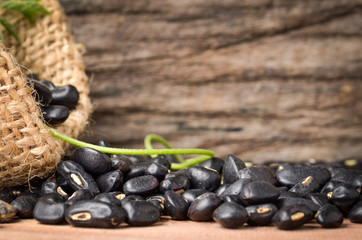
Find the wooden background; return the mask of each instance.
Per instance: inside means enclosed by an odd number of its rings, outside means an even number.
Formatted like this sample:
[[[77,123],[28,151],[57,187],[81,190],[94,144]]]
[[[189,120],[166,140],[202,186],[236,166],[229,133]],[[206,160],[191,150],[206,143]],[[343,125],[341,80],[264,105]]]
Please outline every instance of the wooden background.
[[[169,140],[174,147],[198,147],[213,150],[220,158],[229,153],[257,162],[272,160],[298,161],[312,157],[329,161],[353,157],[362,157],[362,0],[246,0],[242,1],[232,0],[217,1],[211,0],[136,0],[60,0],[67,14],[76,41],[83,44],[87,50],[84,59],[88,73],[93,79],[91,86],[91,97],[96,107],[91,119],[91,126],[82,139],[93,142],[97,139],[104,139],[118,147],[143,147],[143,137],[149,133],[159,134]]]

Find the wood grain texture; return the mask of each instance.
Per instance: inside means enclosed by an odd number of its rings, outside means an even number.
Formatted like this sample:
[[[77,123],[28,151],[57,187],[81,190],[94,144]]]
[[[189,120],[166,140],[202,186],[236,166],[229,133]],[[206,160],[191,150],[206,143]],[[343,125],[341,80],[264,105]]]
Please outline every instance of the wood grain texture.
[[[222,228],[218,223],[210,222],[174,221],[165,219],[152,226],[146,227],[130,227],[126,224],[121,224],[118,228],[112,229],[77,228],[66,225],[43,225],[32,219],[30,220],[21,220],[16,223],[2,224],[0,226],[1,232],[0,239],[6,240],[10,239],[37,240],[93,240],[103,239],[114,240],[118,239],[129,240],[141,240],[145,239],[156,240],[163,239],[174,240],[197,239],[203,240],[214,239],[222,240],[243,238],[252,240],[256,239],[287,240],[291,239],[298,240],[317,240],[324,239],[333,240],[348,239],[352,240],[359,239],[362,233],[362,224],[352,224],[346,219],[341,227],[333,229],[322,229],[317,223],[310,223],[305,225],[299,229],[291,231],[278,230],[275,226],[259,227],[253,227],[245,225],[238,229],[230,229]]]
[[[92,127],[82,139],[93,142],[101,138],[118,147],[142,147],[143,137],[149,133],[159,134],[170,140],[174,147],[201,147],[215,151],[218,156],[222,157],[229,153],[257,162],[268,160],[298,161],[312,157],[329,161],[352,157],[362,158],[362,0],[289,1],[285,0],[229,1],[159,1],[146,1],[84,0],[78,1],[60,0],[66,10],[76,41],[82,43],[87,49],[84,59],[89,74],[95,76],[91,86],[91,96],[97,107],[92,117]]]

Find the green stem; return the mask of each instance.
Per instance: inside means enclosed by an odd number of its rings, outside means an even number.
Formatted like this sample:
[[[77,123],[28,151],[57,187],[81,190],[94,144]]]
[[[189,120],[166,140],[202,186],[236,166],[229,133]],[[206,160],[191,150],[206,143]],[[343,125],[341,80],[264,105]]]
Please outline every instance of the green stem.
[[[157,141],[161,143],[166,147],[170,149],[172,149],[171,145],[169,144],[167,140],[166,140],[162,137],[158,135],[154,134],[149,134],[145,137],[144,142],[145,148],[151,150],[153,149],[152,144],[151,145],[152,140]],[[183,157],[179,154],[176,154],[174,155],[176,159],[179,163],[185,162],[184,161]],[[153,158],[157,157],[157,155],[151,155],[152,159]]]
[[[182,163],[174,163],[170,166],[172,170],[177,170],[192,166],[202,161],[215,156],[215,154],[211,151],[203,149],[134,149],[118,148],[104,147],[84,142],[70,137],[60,133],[46,125],[44,125],[46,129],[48,129],[53,136],[66,142],[79,147],[88,147],[97,150],[101,152],[112,154],[138,155],[164,155],[173,154],[171,155],[180,154],[187,154],[204,155],[202,156],[190,159]]]

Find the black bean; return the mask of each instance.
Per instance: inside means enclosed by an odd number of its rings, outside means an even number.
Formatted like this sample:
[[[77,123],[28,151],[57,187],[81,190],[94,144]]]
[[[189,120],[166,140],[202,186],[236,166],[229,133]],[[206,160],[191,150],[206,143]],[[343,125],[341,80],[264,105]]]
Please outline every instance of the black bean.
[[[361,192],[362,188],[362,175],[356,178],[355,179],[352,184],[353,187],[356,188],[357,191]]]
[[[331,179],[332,180],[343,182],[352,185],[353,183],[356,179],[361,177],[362,173],[362,171],[360,170],[343,170],[333,176]]]
[[[274,215],[272,219],[272,223],[278,227],[280,229],[285,230],[289,230],[298,228],[312,220],[313,216],[313,212],[305,205],[301,204],[295,204],[297,205],[292,205],[286,206],[282,208]]]
[[[140,163],[135,163],[129,166],[129,170],[128,172],[124,174],[124,180],[126,181],[133,178],[141,176],[144,176],[145,174],[146,169],[149,167],[150,163],[148,162],[138,162]]]
[[[246,222],[248,218],[248,214],[244,207],[234,203],[228,202],[227,203],[223,203],[218,207],[217,207],[213,213],[213,219],[224,227],[227,228],[236,228],[240,227]]]
[[[223,183],[225,184],[221,184],[214,192],[219,196],[221,196],[226,189],[232,184],[229,183]]]
[[[153,163],[148,166],[148,167],[145,171],[145,173],[146,175],[150,175],[154,176],[160,181],[162,181],[167,173],[169,172],[169,169],[163,165],[157,163]]]
[[[292,187],[298,183],[303,181],[303,180],[309,176],[311,176],[317,180],[322,187],[331,177],[331,175],[327,168],[326,168],[322,166],[294,166],[282,165],[278,170],[276,177],[278,181],[280,184],[285,186]]]
[[[113,193],[106,192],[108,193],[101,193],[95,196],[94,199],[102,202],[106,202],[111,204],[116,205],[120,207],[122,206],[122,202],[120,201],[123,200],[116,197],[118,196]]]
[[[240,179],[238,180],[229,186],[222,192],[220,196],[233,195],[239,195],[242,191],[243,188],[246,184],[251,182],[253,180],[249,179]]]
[[[246,200],[240,195],[225,195],[227,196],[223,196],[223,201],[226,202],[232,202],[243,206],[247,206],[248,204]]]
[[[271,169],[263,165],[255,165],[257,166],[252,166],[247,168],[241,169],[238,173],[239,180],[240,179],[249,179],[253,181],[263,181],[268,182],[273,185],[277,185],[277,181]]]
[[[135,164],[131,161],[131,160],[124,156],[113,156],[112,158],[111,156],[112,168],[112,169],[116,170],[120,170],[121,171],[123,175],[128,174],[131,169],[131,165]]]
[[[248,213],[249,217],[247,222],[249,225],[256,226],[266,226],[271,224],[272,222],[272,218],[278,210],[276,206],[273,204],[269,203],[265,203],[265,204],[252,205],[245,208]]]
[[[292,192],[294,192],[303,197],[309,193],[312,193],[317,192],[322,189],[320,188],[322,187],[320,183],[316,180],[316,178],[312,176],[308,176],[307,178],[293,186],[289,191]]]
[[[15,199],[15,197],[12,191],[8,188],[3,188],[5,189],[0,190],[0,200],[1,200],[5,202],[9,203]]]
[[[328,194],[328,193],[333,191],[333,190],[339,186],[344,185],[346,184],[340,181],[338,181],[330,180],[332,181],[328,181],[324,186],[320,192],[324,194]]]
[[[76,108],[79,98],[79,93],[77,89],[73,86],[71,85],[64,85],[66,86],[58,87],[56,88],[51,91],[52,99],[51,103],[49,104],[56,105],[60,105],[65,106],[71,110]]]
[[[121,202],[122,206],[128,203],[128,202],[135,201],[141,201],[146,199],[142,196],[138,195],[129,195],[127,196],[124,194],[118,197],[117,198],[121,200]]]
[[[314,203],[320,207],[325,206],[323,205],[329,204],[329,200],[326,194],[318,193],[310,193],[306,195],[305,198],[310,200]]]
[[[349,212],[348,217],[349,218],[351,222],[356,223],[362,223],[362,200],[360,197],[360,199],[352,208]]]
[[[185,174],[175,174],[168,176],[170,174],[167,174],[165,178],[160,184],[160,190],[163,194],[164,193],[168,190],[178,191],[179,190],[185,190],[189,189],[190,182],[190,178]]]
[[[227,155],[225,162],[223,166],[222,174],[223,176],[223,183],[233,183],[239,179],[238,174],[239,170],[240,170],[246,167],[243,161],[237,157],[231,154]]]
[[[294,192],[286,191],[281,191],[280,196],[279,194],[279,198],[300,198],[302,197],[298,194]]]
[[[338,187],[334,189],[334,191],[326,195],[330,198],[330,199],[334,205],[335,205],[341,210],[343,214],[347,214],[350,209],[359,199],[360,195],[354,187],[348,184],[346,184]]]
[[[210,192],[204,189],[189,189],[185,191],[182,194],[182,195],[188,202],[190,204],[199,196],[205,193]]]
[[[40,103],[41,105],[45,106],[49,104],[52,100],[52,92],[50,88],[48,86],[37,80],[31,79],[29,79],[27,83],[29,83],[27,84],[33,88],[34,88],[35,92],[33,92],[33,96],[34,96],[36,101]]]
[[[58,169],[57,171],[59,175],[60,175],[67,181],[74,191],[81,189],[86,189],[90,191],[93,195],[95,195],[99,193],[99,189],[95,181],[91,175],[85,171],[83,167],[79,164],[73,161],[61,161],[58,165]]]
[[[159,182],[156,177],[155,177],[151,175],[144,175],[146,176],[142,176],[134,178],[133,178],[124,183],[123,188],[123,192],[127,195],[134,195],[132,194],[145,196],[149,194],[158,192],[159,188]]]
[[[110,143],[104,140],[98,140],[96,143],[96,145],[104,147],[112,147]]]
[[[121,189],[123,182],[123,176],[122,172],[118,170],[114,170],[103,174],[97,177],[96,181],[100,192],[109,192],[116,191],[120,189]]]
[[[76,191],[75,191],[67,200],[65,203],[66,207],[68,207],[76,202],[84,200],[89,200],[93,199],[94,196],[93,195],[91,192],[85,189],[80,189]]]
[[[335,228],[340,226],[343,222],[343,216],[342,214],[336,206],[330,204],[326,204],[319,209],[315,216],[317,223],[321,225],[322,227],[327,228]]]
[[[126,214],[126,221],[129,225],[136,226],[148,226],[153,224],[159,221],[161,215],[159,210],[156,206],[151,203],[146,201],[141,200],[139,201],[131,201],[123,205],[123,209],[125,210]]]
[[[117,226],[121,223],[125,221],[125,213],[121,208],[114,205],[96,200],[83,200],[75,203],[68,208],[65,214],[65,218],[68,223],[76,227],[84,227],[107,228],[112,228]]]
[[[136,164],[137,163],[149,163],[151,159],[151,157],[147,155],[120,155],[121,157],[125,156],[126,157],[134,163]]]
[[[3,223],[10,222],[15,218],[17,210],[10,204],[4,201],[0,200],[0,223]]]
[[[162,165],[168,169],[170,169],[171,165],[170,157],[167,155],[161,155],[157,156],[158,157],[152,159],[152,162],[155,163]]]
[[[45,106],[41,107],[41,111],[45,122],[46,121],[49,124],[58,124],[62,123],[68,118],[69,114],[69,109],[66,107],[58,105],[52,105],[48,106]]]
[[[190,178],[190,188],[193,189],[204,189],[209,191],[213,191],[217,189],[218,188],[220,184],[221,178],[220,174],[215,170],[206,168],[201,166],[196,166],[188,168],[188,170]]]
[[[11,204],[17,211],[17,216],[19,216],[21,218],[32,218],[33,216],[33,210],[36,204],[38,199],[35,194],[31,195],[26,195],[17,197],[16,199],[11,202]]]
[[[163,215],[165,211],[165,207],[164,203],[160,202],[159,200],[153,199],[148,199],[150,200],[145,200],[151,203],[155,206],[157,207],[160,212],[161,215]]]
[[[38,75],[34,73],[29,73],[31,74],[27,74],[26,77],[31,79],[38,80],[39,80],[39,76]]]
[[[65,204],[62,197],[57,194],[53,193],[48,194],[44,195],[43,196],[39,198],[34,208],[33,213],[33,217],[38,221],[41,223],[46,224],[56,224],[63,223],[64,221],[64,214],[66,209]]]
[[[52,82],[48,80],[39,80],[42,84],[46,85],[51,91],[56,88],[56,87],[53,82]]]
[[[263,203],[270,203],[275,202],[278,198],[280,194],[280,192],[278,188],[268,182],[259,181],[255,181],[255,182],[246,183],[241,192],[242,197],[246,200],[249,205]]]
[[[217,158],[213,157],[213,158],[208,159],[198,164],[200,166],[206,167],[209,168],[216,170],[219,174],[222,174],[223,167],[225,162],[223,159],[219,158]]]
[[[304,205],[306,206],[315,213],[318,211],[319,207],[319,206],[312,201],[308,199],[300,198],[279,198],[275,203],[279,210],[280,209],[287,206],[296,205]]]
[[[68,197],[68,193],[63,190],[58,184],[57,182],[51,181],[47,181],[42,184],[41,189],[40,191],[41,195],[45,195],[50,193],[54,193],[58,194],[63,197],[66,198]]]
[[[83,147],[81,147],[76,149],[73,153],[71,157],[72,160],[82,165],[85,170],[92,175],[97,176],[98,176],[105,173],[110,171],[111,169],[112,163],[108,155],[91,148]]]
[[[222,204],[223,200],[218,196],[214,193],[205,193],[196,198],[192,203],[189,208],[187,214],[188,218],[194,221],[208,221],[213,219],[212,215],[214,210],[220,205]]]
[[[170,190],[169,190],[165,192],[165,208],[166,214],[170,216],[173,220],[183,220],[187,219],[187,213],[189,205],[188,201],[181,195]]]

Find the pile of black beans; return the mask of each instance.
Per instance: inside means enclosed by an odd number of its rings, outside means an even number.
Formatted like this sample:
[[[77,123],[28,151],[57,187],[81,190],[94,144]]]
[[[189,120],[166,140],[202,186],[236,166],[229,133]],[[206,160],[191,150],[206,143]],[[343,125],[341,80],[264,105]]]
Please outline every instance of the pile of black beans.
[[[238,228],[244,225],[259,226],[273,225],[280,229],[287,230],[299,228],[307,223],[314,222],[325,228],[335,228],[341,226],[345,217],[354,223],[362,223],[362,161],[352,159],[335,163],[312,161],[297,163],[270,162],[260,165],[256,165],[246,162],[231,154],[224,159],[213,158],[183,170],[171,171],[170,166],[174,160],[172,156],[162,155],[155,158],[144,156],[108,155],[89,148],[78,148],[60,163],[54,177],[29,188],[4,189],[0,191],[0,221],[8,222],[15,218],[34,218],[42,224],[59,224],[68,223],[77,227],[113,228],[124,222],[132,226],[146,226],[154,224],[164,218],[176,220],[214,221],[226,228]],[[109,146],[103,140],[98,145]]]
[[[73,85],[55,86],[51,81],[47,80],[40,80],[37,74],[27,74],[27,84],[34,89],[33,95],[37,101],[41,106],[41,110],[44,120],[50,125],[54,125],[62,123],[68,118],[70,111],[76,108],[79,98],[79,94],[77,89]]]

